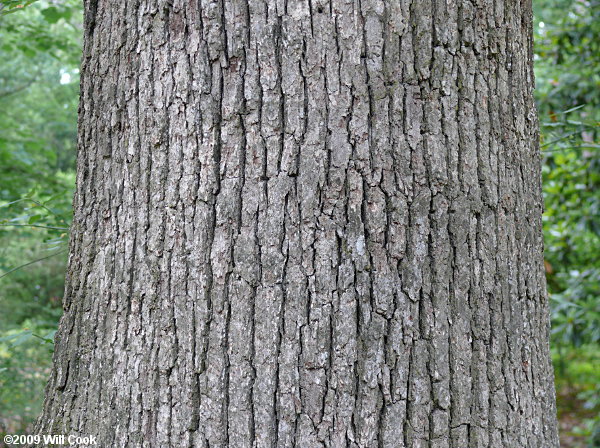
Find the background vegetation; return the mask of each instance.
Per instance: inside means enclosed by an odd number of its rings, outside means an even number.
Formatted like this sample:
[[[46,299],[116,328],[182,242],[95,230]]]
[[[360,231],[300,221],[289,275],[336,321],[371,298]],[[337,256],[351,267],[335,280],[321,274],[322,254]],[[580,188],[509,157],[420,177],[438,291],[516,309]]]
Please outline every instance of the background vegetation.
[[[74,176],[78,90],[78,70],[81,47],[81,3],[76,0],[0,0],[0,433],[26,433],[39,412],[51,360],[52,340],[60,316]],[[552,309],[552,349],[556,372],[562,447],[600,448],[600,219],[600,0],[535,0],[535,58],[543,160],[543,179],[545,203],[544,228],[546,247],[545,263]]]
[[[535,5],[535,46],[536,96],[539,110],[543,163],[545,262],[552,312],[552,348],[555,367],[562,447],[600,447],[600,261],[600,0],[536,0]]]

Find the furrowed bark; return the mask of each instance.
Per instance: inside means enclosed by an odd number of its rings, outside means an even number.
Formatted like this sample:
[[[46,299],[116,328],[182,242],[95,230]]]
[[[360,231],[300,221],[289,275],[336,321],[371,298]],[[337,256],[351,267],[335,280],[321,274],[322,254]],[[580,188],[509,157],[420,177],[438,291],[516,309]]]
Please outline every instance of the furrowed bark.
[[[542,250],[540,160],[533,90],[531,2],[508,0],[243,0],[211,1],[94,0],[86,2],[85,40],[82,69],[77,186],[64,307],[39,433],[95,435],[103,447],[505,447],[558,448]]]

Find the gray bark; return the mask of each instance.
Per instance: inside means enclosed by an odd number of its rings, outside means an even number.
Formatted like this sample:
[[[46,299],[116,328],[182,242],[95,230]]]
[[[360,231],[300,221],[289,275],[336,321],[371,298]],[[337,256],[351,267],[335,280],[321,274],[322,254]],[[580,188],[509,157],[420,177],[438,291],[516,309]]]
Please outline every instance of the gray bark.
[[[86,2],[77,184],[64,309],[44,409],[37,428],[40,433],[97,435],[102,447],[464,447],[558,448],[541,230],[542,201],[536,112],[533,101],[531,0],[199,0],[95,0]]]

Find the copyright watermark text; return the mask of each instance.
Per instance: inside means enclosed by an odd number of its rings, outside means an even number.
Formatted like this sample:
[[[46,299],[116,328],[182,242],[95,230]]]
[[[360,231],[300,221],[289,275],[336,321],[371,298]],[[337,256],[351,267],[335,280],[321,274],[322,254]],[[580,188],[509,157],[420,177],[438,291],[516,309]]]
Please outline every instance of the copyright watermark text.
[[[12,445],[16,446],[21,445],[37,445],[41,444],[55,446],[65,445],[66,446],[75,446],[80,447],[97,445],[97,436],[89,436],[67,435],[59,434],[57,435],[44,434],[40,435],[5,435],[3,440],[6,445]]]

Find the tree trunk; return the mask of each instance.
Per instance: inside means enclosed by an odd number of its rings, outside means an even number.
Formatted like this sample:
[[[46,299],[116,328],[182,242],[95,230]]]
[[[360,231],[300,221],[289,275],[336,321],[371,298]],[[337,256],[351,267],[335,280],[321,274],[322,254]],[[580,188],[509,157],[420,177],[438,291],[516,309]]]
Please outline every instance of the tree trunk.
[[[87,0],[85,12],[85,40],[82,69],[77,186],[64,307],[44,409],[36,430],[41,433],[97,435],[101,447],[464,447],[558,448],[542,249],[540,161],[533,90],[531,1],[507,0],[199,0]]]

